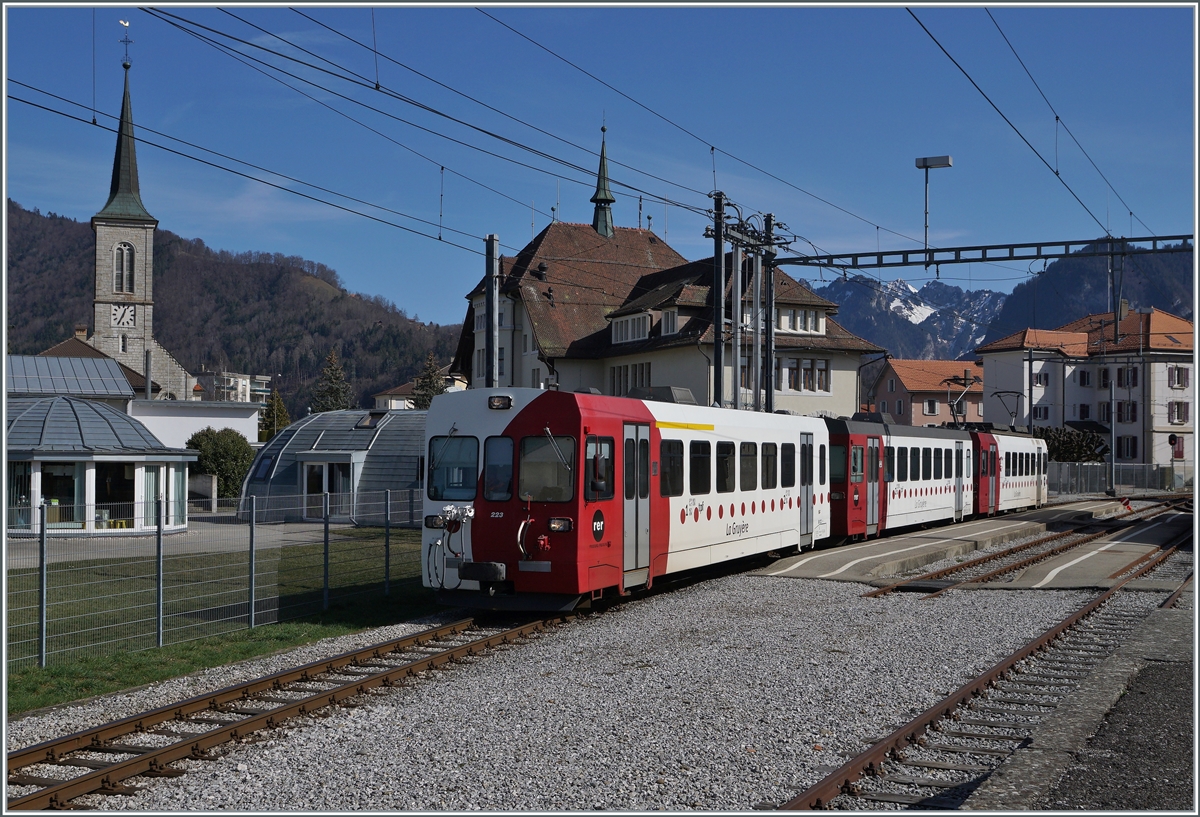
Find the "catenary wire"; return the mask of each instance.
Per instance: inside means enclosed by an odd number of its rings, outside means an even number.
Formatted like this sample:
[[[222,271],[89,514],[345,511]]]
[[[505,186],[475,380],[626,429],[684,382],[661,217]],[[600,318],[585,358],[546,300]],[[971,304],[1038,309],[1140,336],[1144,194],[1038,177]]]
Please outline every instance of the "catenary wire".
[[[1156,235],[1123,199],[1081,144],[1062,119],[1037,82],[1014,47],[989,10],[985,7],[985,11],[1033,84],[1054,115],[1057,123],[1061,124],[1083,154],[1089,161],[1108,187],[1118,198],[1130,214],[1134,218],[1152,235]]]
[[[1000,109],[958,62],[929,30],[910,8],[905,9],[945,55],[966,78],[1019,137],[1023,141],[1088,214],[1100,227],[1110,237],[1111,233],[1079,197],[1071,187],[1028,140],[1015,125]]]

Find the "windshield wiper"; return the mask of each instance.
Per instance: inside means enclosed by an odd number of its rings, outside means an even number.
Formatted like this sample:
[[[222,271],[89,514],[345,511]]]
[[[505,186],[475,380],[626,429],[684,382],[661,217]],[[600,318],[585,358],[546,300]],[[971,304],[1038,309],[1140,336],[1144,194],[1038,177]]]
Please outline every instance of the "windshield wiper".
[[[449,442],[457,432],[457,427],[453,423],[448,433],[447,438],[443,444],[436,458],[430,468],[430,474],[435,471],[447,452],[449,446]]]
[[[572,468],[559,448],[555,439],[547,425],[544,429],[545,434],[550,441],[560,461],[568,471],[568,473],[572,473]]]

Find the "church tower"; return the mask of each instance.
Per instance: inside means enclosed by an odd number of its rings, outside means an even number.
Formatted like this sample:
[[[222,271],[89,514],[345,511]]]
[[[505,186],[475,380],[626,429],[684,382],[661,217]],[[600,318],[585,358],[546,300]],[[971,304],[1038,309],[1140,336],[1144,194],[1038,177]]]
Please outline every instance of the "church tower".
[[[151,351],[151,379],[160,385],[160,397],[187,399],[190,378],[181,365],[153,339],[153,246],[157,220],[148,213],[140,198],[129,80],[130,62],[126,58],[124,93],[108,202],[90,221],[96,238],[94,297],[94,333],[88,342],[100,351],[140,373],[145,374],[146,351]]]
[[[608,238],[613,238],[614,230],[611,205],[616,201],[611,192],[608,175],[605,140],[604,135],[607,127],[602,126],[602,141],[596,191],[590,200],[594,205],[593,227],[597,233]]]

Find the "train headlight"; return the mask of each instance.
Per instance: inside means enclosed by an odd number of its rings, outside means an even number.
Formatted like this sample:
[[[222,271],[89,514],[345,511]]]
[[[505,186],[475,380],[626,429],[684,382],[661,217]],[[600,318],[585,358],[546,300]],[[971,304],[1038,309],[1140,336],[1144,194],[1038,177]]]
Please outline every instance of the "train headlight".
[[[508,395],[493,395],[488,398],[488,408],[494,410],[504,410],[511,409],[512,405],[512,397]]]
[[[445,526],[445,518],[441,515],[428,515],[424,517],[424,527],[431,529],[443,529]]]
[[[548,521],[548,528],[550,532],[570,532],[573,528],[573,523],[571,518],[550,518]]]

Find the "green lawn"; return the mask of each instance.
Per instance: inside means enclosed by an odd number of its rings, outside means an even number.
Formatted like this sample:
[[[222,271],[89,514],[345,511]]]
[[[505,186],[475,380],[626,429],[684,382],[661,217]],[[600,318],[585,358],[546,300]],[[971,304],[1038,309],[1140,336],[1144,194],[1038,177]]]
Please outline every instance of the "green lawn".
[[[157,630],[156,564],[153,557],[127,560],[98,559],[52,564],[47,577],[47,668],[38,669],[38,571],[10,569],[8,579],[9,714],[137,685],[323,638],[390,623],[433,609],[432,594],[420,586],[420,530],[392,530],[390,596],[384,597],[384,539],[381,527],[331,530],[329,564],[329,611],[324,611],[322,542],[259,549],[255,572],[256,622],[265,626],[248,629],[248,557],[244,552],[194,554],[164,557],[163,648],[156,648]]]

